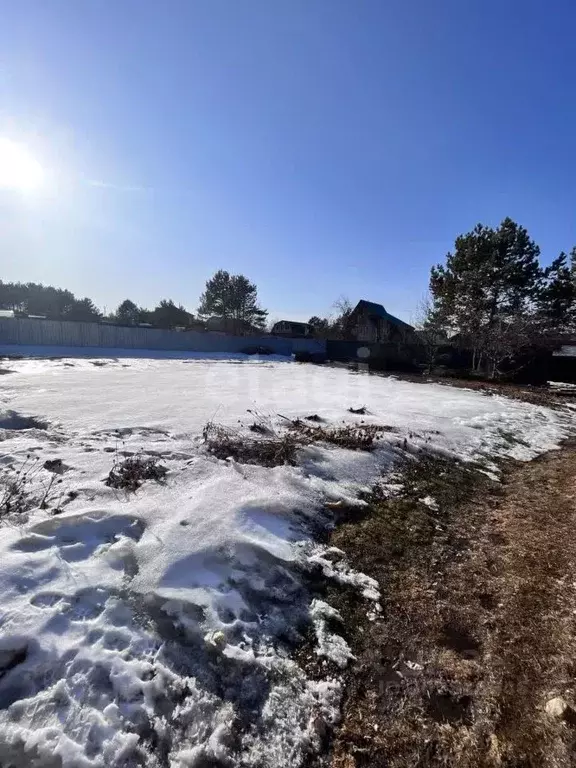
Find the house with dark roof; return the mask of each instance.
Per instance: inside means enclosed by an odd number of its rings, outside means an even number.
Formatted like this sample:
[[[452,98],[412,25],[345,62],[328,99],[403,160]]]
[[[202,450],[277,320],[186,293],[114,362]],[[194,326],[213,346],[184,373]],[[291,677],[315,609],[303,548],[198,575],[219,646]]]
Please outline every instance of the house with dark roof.
[[[274,335],[286,336],[298,338],[299,337],[306,337],[312,335],[312,328],[308,323],[292,321],[282,320],[274,324],[271,330],[271,334]]]
[[[349,334],[356,340],[369,343],[404,342],[415,341],[415,332],[412,326],[387,312],[383,305],[361,299],[352,312],[347,324]]]

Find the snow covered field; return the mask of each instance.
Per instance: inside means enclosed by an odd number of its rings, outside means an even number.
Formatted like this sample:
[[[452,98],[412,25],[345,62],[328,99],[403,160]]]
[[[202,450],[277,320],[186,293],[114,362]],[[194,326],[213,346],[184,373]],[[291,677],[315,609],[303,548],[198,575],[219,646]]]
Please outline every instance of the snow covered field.
[[[389,469],[407,439],[412,449],[425,446],[465,460],[510,456],[525,460],[556,446],[572,429],[568,413],[447,386],[416,384],[333,369],[268,360],[32,359],[1,362],[11,373],[0,377],[0,467],[7,477],[28,472],[24,490],[32,501],[25,523],[9,514],[3,521],[0,554],[0,766],[175,766],[298,766],[308,751],[319,747],[325,727],[337,719],[341,691],[337,672],[351,654],[344,641],[332,633],[334,610],[313,595],[313,584],[321,577],[355,584],[369,614],[378,620],[378,584],[348,569],[342,554],[314,543],[314,532],[330,523],[330,501],[354,502],[358,493]],[[376,450],[367,454],[315,443],[299,450],[296,466],[259,467],[208,455],[201,433],[209,420],[245,431],[253,421],[256,411],[280,434],[290,419],[316,414],[328,424],[367,422],[396,428],[383,434]],[[130,455],[157,458],[169,470],[164,484],[147,481],[135,494],[117,490],[103,483],[114,463]],[[326,678],[310,681],[288,653],[311,625],[316,629],[318,653],[326,657]],[[349,413],[350,407],[367,406],[367,416]],[[57,475],[42,465],[61,459]]]

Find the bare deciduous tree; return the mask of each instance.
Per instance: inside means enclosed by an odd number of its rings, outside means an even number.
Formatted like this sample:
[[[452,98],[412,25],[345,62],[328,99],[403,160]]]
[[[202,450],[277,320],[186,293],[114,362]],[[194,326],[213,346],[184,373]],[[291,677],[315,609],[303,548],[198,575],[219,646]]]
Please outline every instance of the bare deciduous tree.
[[[415,328],[418,339],[424,349],[427,366],[427,372],[430,373],[435,363],[439,347],[446,342],[446,334],[434,312],[434,306],[431,296],[427,293],[422,297],[417,306],[415,321]]]

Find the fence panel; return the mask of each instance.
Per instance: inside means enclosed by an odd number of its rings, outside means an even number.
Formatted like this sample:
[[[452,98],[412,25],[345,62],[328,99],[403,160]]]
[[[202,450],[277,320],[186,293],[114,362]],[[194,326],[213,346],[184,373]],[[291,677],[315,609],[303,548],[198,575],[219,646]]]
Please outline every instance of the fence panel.
[[[324,354],[326,353],[326,341],[320,339],[306,338],[291,338],[290,340],[293,352],[304,352]]]
[[[247,348],[261,346],[272,350],[274,354],[290,356],[293,350],[325,351],[325,343],[319,340],[291,339],[263,336],[240,337],[212,332],[182,332],[148,328],[135,328],[93,323],[87,323],[20,318],[0,318],[0,344],[7,345],[102,348],[155,350],[224,353],[237,353]]]

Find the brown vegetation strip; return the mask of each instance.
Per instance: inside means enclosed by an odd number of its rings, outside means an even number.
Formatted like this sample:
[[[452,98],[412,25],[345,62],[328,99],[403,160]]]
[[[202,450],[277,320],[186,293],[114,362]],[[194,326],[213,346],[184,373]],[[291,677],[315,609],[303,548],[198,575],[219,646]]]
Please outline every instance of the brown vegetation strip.
[[[248,432],[241,429],[233,428],[210,422],[204,427],[203,438],[208,452],[220,459],[232,458],[240,463],[272,467],[286,464],[295,466],[298,449],[314,444],[325,444],[350,450],[369,451],[375,449],[383,433],[396,431],[393,426],[366,424],[352,425],[348,424],[324,426],[318,425],[319,417],[315,415],[306,419],[316,424],[310,424],[301,419],[290,419],[284,418],[288,426],[283,432],[277,432],[264,420],[256,420],[249,428]]]
[[[331,755],[325,763],[335,768],[451,766],[461,768],[528,768],[576,766],[574,715],[569,709],[563,718],[545,714],[546,702],[561,695],[569,705],[575,705],[576,636],[576,446],[570,445],[530,463],[508,465],[501,485],[466,467],[436,458],[406,464],[403,494],[391,500],[373,493],[370,514],[358,522],[345,523],[335,531],[331,543],[345,550],[353,566],[380,580],[383,596],[383,618],[371,623],[366,618],[366,605],[359,604],[356,597],[335,590],[329,597],[345,618],[349,641],[357,659],[348,674],[343,722],[334,737]],[[440,507],[435,511],[418,500],[430,494]]]

